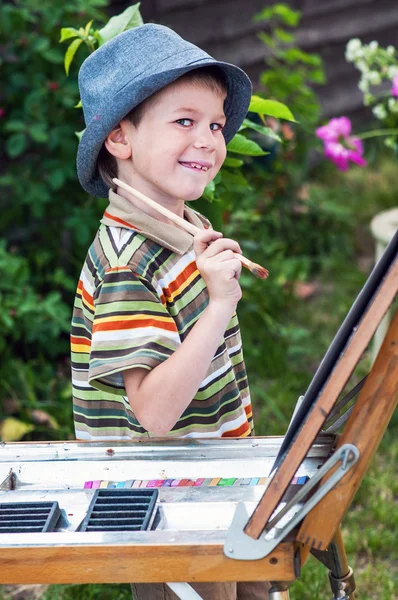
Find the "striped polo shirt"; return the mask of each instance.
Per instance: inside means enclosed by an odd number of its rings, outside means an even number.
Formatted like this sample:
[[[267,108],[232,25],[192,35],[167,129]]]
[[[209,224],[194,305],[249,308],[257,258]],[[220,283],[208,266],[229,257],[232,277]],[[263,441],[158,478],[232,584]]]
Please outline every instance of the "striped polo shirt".
[[[88,252],[77,287],[72,320],[71,343],[73,401],[76,438],[86,440],[125,440],[142,437],[152,437],[150,432],[143,428],[133,413],[124,388],[123,371],[138,367],[149,371],[167,359],[184,340],[208,304],[208,290],[196,266],[192,235],[174,225],[158,221],[141,211],[120,195],[110,191],[109,203],[96,236]],[[195,396],[167,436],[174,437],[242,437],[250,435],[252,428],[252,411],[238,322],[236,313],[231,320],[208,371]],[[185,206],[185,219],[202,229],[209,227],[208,221],[197,212]]]

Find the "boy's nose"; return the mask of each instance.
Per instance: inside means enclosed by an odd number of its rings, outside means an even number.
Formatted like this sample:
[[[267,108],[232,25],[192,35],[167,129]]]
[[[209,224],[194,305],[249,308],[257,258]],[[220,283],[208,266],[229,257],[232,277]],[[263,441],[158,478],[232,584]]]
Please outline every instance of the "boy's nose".
[[[216,141],[213,132],[207,127],[197,129],[194,143],[194,147],[199,148],[207,148],[211,150],[215,148]]]

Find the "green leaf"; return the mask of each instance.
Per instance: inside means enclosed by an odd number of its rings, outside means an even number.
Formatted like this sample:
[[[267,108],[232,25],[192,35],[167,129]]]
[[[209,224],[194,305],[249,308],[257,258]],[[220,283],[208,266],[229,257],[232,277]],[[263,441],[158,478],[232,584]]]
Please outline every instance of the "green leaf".
[[[88,37],[93,21],[94,20],[92,20],[88,22],[85,28],[84,33],[85,37]]]
[[[85,130],[84,128],[83,130],[82,130],[78,132],[74,132],[80,142],[80,140]]]
[[[13,176],[11,175],[3,175],[5,176],[0,176],[0,187],[3,187],[12,186],[15,184],[15,180]]]
[[[39,143],[43,143],[47,141],[48,140],[48,136],[45,125],[43,124],[38,123],[31,126],[30,126],[28,130],[30,135],[33,140]]]
[[[76,52],[83,41],[82,39],[75,39],[69,46],[65,54],[64,64],[66,73],[68,76],[69,72],[70,65]]]
[[[227,156],[223,164],[223,166],[227,167],[238,168],[244,164],[244,161],[240,159],[232,158]]]
[[[273,8],[265,8],[260,12],[255,14],[253,18],[254,23],[255,22],[260,21],[264,21],[268,20],[274,16]]]
[[[0,433],[2,441],[6,442],[17,441],[24,437],[28,433],[35,429],[32,424],[25,423],[13,417],[9,417],[4,419],[0,425]]]
[[[75,106],[74,104],[74,108],[81,108],[82,106],[82,102],[80,99],[79,101]]]
[[[321,58],[315,54],[310,54],[305,52],[298,48],[289,48],[284,54],[284,59],[286,63],[291,64],[295,64],[299,62],[310,65],[317,66],[321,66],[322,62]]]
[[[265,33],[266,32],[260,32],[258,33],[258,37],[267,47],[271,48],[275,48],[276,44],[276,42],[274,38],[270,35]]]
[[[120,14],[112,17],[104,27],[98,31],[98,36],[99,46],[103,45],[105,42],[110,40],[120,33],[131,28],[144,24],[139,9],[141,3],[136,3],[128,8]]]
[[[39,38],[35,39],[31,45],[32,50],[38,53],[42,53],[43,52],[49,48],[50,43],[49,39],[40,37],[42,38]]]
[[[23,108],[25,113],[35,118],[40,114],[42,110],[42,106],[45,105],[45,100],[46,90],[43,88],[34,88],[23,97]]]
[[[6,149],[7,153],[10,158],[15,158],[21,154],[22,154],[26,147],[27,143],[27,139],[24,133],[16,133],[7,140],[6,145]]]
[[[214,179],[207,184],[203,193],[203,197],[207,200],[209,201],[213,201],[214,199],[215,185]]]
[[[296,122],[293,115],[286,105],[277,101],[273,100],[264,99],[258,96],[253,95],[249,107],[249,112],[255,112],[255,113],[274,117],[275,118],[284,119],[290,121]]]
[[[261,147],[255,142],[247,138],[240,134],[236,134],[227,147],[228,151],[241,154],[248,156],[260,156],[268,154],[263,151]]]
[[[319,84],[325,84],[326,82],[326,77],[324,71],[321,69],[314,69],[313,71],[308,73],[308,77],[309,81]]]
[[[60,169],[55,169],[48,175],[47,179],[52,189],[57,190],[61,188],[65,181],[65,172]]]
[[[258,124],[248,119],[244,119],[244,120],[239,130],[240,131],[248,128],[258,132],[266,136],[276,140],[280,142],[282,141],[279,135],[270,128],[263,125]]]
[[[298,24],[301,16],[301,12],[293,10],[285,4],[278,4],[274,7],[276,13],[287,26],[296,27]]]
[[[222,203],[217,201],[217,198],[213,201],[203,196],[201,198],[193,202],[190,206],[205,216],[210,222],[213,228],[217,231],[222,231],[222,214],[223,210]]]
[[[4,130],[8,132],[20,132],[25,130],[25,124],[23,121],[15,120],[10,120],[6,122],[4,126]]]
[[[277,28],[274,30],[274,34],[278,40],[279,40],[283,43],[291,43],[294,41],[295,37],[294,35],[281,28]]]
[[[259,21],[268,20],[276,17],[280,20],[285,24],[291,27],[296,27],[298,24],[301,16],[301,12],[292,10],[288,5],[280,3],[282,4],[276,4],[268,8],[263,9],[262,11],[254,16],[254,21]]]
[[[62,64],[63,60],[62,52],[61,49],[55,48],[49,48],[49,49],[42,53],[43,58],[49,62],[55,64]]]
[[[231,172],[227,170],[223,170],[223,185],[228,188],[231,187],[236,189],[238,187],[242,187],[246,189],[251,189],[249,183],[240,171]]]
[[[66,27],[68,28],[61,28],[61,36],[59,42],[60,43],[66,40],[74,37],[78,37],[79,33],[76,29],[71,27]]]

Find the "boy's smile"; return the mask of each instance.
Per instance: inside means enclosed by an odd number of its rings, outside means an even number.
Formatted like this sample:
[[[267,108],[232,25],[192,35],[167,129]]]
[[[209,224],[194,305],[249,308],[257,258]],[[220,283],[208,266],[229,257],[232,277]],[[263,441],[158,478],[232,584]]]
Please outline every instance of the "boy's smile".
[[[194,83],[182,80],[174,83],[161,90],[150,99],[138,127],[126,120],[122,121],[120,127],[123,134],[122,142],[126,158],[122,160],[117,156],[119,178],[176,213],[183,215],[183,201],[198,199],[203,193],[205,187],[216,175],[221,167],[226,155],[226,145],[222,130],[226,120],[223,108],[225,94],[218,93],[203,83]]]
[[[189,168],[191,168],[202,171],[202,172],[206,172],[212,167],[211,163],[208,163],[204,161],[196,162],[179,161],[182,166]]]

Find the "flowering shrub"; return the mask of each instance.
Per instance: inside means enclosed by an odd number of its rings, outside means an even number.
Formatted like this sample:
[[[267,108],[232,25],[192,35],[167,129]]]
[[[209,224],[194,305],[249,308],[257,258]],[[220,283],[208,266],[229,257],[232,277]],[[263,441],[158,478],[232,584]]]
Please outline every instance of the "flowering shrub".
[[[350,161],[361,166],[365,166],[366,162],[363,158],[363,139],[380,136],[385,136],[385,145],[398,151],[397,137],[398,133],[398,61],[396,49],[391,45],[386,48],[380,47],[377,41],[373,41],[368,44],[364,44],[356,37],[347,43],[345,56],[347,61],[352,63],[362,73],[357,87],[363,92],[364,105],[372,108],[373,115],[379,120],[383,122],[384,128],[368,131],[356,136],[351,136],[351,121],[346,117],[342,117],[331,119],[328,124],[315,130],[317,137],[323,140],[325,157],[333,161],[340,170],[344,171],[348,169]]]
[[[349,41],[346,47],[346,60],[352,63],[360,71],[361,75],[358,85],[359,89],[363,92],[365,106],[372,106],[372,111],[375,117],[380,120],[386,120],[389,115],[395,115],[398,113],[398,102],[395,98],[396,82],[394,85],[394,80],[398,74],[398,62],[396,54],[396,49],[391,45],[386,48],[380,47],[377,41],[373,41],[368,44],[362,44],[361,40],[354,38]],[[397,118],[394,116],[394,123]]]

